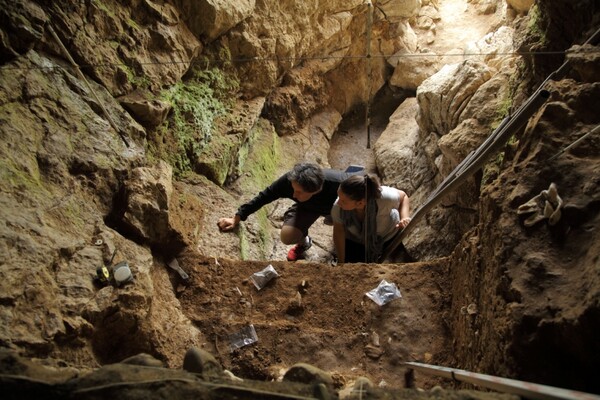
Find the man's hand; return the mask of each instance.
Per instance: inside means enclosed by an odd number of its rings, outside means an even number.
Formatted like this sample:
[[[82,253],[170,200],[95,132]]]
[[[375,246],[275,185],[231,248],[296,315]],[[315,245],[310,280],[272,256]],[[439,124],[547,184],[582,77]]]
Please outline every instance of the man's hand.
[[[234,218],[221,218],[218,222],[217,224],[220,230],[225,232],[226,231],[230,231],[232,230],[239,224],[240,218],[237,214]]]

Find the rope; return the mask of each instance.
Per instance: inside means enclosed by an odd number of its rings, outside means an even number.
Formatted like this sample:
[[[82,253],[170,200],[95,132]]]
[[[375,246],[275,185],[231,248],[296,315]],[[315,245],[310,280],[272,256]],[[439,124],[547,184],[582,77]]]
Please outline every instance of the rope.
[[[76,71],[80,79],[83,80],[101,108],[104,114],[111,126],[119,135],[127,147],[131,147],[125,137],[117,127],[115,123],[110,115],[89,83],[81,71],[79,67],[70,54],[54,30],[51,25],[48,24],[47,27],[49,31],[52,35],[55,40],[58,44],[65,55]]]
[[[553,156],[548,159],[549,162],[554,160],[564,153],[570,149],[575,147],[581,143],[586,137],[594,133],[600,129],[600,125],[597,125],[596,127],[578,139],[562,150],[557,153]]]
[[[366,114],[365,118],[367,131],[367,149],[371,149],[371,134],[370,127],[371,129],[370,118],[370,110],[372,90],[372,74],[371,51],[371,35],[373,15],[373,6],[371,0],[367,0],[368,10],[367,15],[366,38],[366,60],[368,93],[366,109]]]
[[[134,66],[126,63],[99,63],[79,64],[79,68],[100,68],[123,67],[133,68],[139,66],[168,65],[177,65],[182,64],[186,65],[239,63],[258,62],[285,61],[298,62],[320,60],[355,60],[366,59],[368,56],[315,56],[293,57],[257,57],[222,59],[211,59],[195,60],[142,62],[138,63]],[[422,53],[386,54],[370,55],[371,59],[408,58],[415,58],[422,57],[426,58],[449,57],[471,57],[504,56],[554,56],[558,55],[563,56],[567,54],[593,54],[600,53],[600,50],[594,50],[589,51],[585,50],[575,52],[557,51],[535,52],[510,52],[488,53]],[[0,70],[24,70],[47,69],[62,68],[59,66],[30,66],[26,67],[12,66],[4,65],[6,66],[0,66]]]

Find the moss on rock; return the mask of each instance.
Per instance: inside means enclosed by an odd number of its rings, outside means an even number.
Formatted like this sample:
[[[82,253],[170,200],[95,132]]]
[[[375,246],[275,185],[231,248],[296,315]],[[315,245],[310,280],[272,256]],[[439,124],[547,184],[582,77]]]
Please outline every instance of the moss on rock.
[[[270,122],[261,118],[251,131],[250,137],[252,145],[248,150],[248,156],[241,166],[245,176],[241,185],[241,188],[244,193],[256,193],[258,187],[261,190],[271,184],[274,179],[279,168],[280,158],[281,152],[279,138]],[[270,233],[271,227],[268,216],[269,207],[264,207],[254,214],[258,225],[257,237],[262,258],[266,258],[267,251],[270,247],[271,237]],[[248,258],[250,242],[249,233],[247,229],[239,229],[241,258],[246,261]]]
[[[184,82],[179,82],[161,94],[160,99],[172,105],[171,112],[167,120],[155,132],[151,148],[155,155],[169,162],[174,168],[175,175],[179,176],[187,171],[194,170],[198,161],[203,158],[203,154],[210,145],[214,146],[216,150],[209,150],[210,153],[217,154],[222,158],[225,153],[215,153],[227,145],[228,141],[216,139],[213,145],[213,138],[219,137],[214,128],[216,119],[230,114],[232,110],[231,97],[237,90],[239,84],[235,76],[215,67],[203,70],[197,69],[193,71],[190,78]],[[215,170],[211,175],[215,177],[222,175],[219,168],[208,168]],[[218,165],[213,160],[209,160],[208,165]]]

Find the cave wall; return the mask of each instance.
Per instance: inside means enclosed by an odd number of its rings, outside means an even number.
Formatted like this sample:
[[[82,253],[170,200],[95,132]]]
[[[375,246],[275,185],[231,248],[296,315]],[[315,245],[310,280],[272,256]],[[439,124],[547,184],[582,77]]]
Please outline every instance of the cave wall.
[[[600,140],[591,136],[575,148],[552,159],[559,152],[599,124],[599,115],[591,110],[597,108],[599,96],[598,74],[580,73],[598,68],[597,46],[590,52],[568,56],[569,68],[565,78],[546,84],[552,96],[505,150],[498,178],[483,186],[479,207],[479,223],[463,239],[451,257],[453,297],[452,313],[453,349],[457,365],[466,369],[596,393],[600,392],[595,373],[599,368],[600,346],[592,333],[600,321],[600,256],[598,252],[600,213],[599,202]],[[530,44],[530,49],[564,50],[587,40],[598,25],[598,3],[592,1],[576,3],[561,1],[549,3],[536,3],[538,21],[548,41]],[[553,226],[545,219],[531,226],[516,212],[518,207],[550,187],[554,182],[564,203],[561,220]],[[531,88],[539,86],[542,71],[548,72],[563,63],[537,54],[527,68]],[[523,42],[533,40],[528,36]]]
[[[0,57],[1,211],[1,296],[0,345],[19,350],[28,356],[57,357],[79,366],[112,361],[138,351],[150,352],[172,365],[180,365],[183,353],[171,350],[201,343],[206,339],[177,309],[172,278],[165,269],[164,256],[154,249],[167,228],[179,238],[171,247],[194,244],[202,227],[180,216],[201,214],[204,208],[237,201],[216,184],[191,177],[186,184],[203,187],[192,193],[211,194],[213,203],[200,196],[185,197],[186,187],[172,191],[163,179],[152,180],[155,170],[137,172],[149,182],[147,197],[156,189],[167,201],[126,203],[133,170],[156,161],[146,159],[146,142],[152,130],[136,112],[126,110],[115,97],[142,91],[147,111],[153,103],[144,97],[181,81],[198,55],[215,57],[221,48],[229,48],[232,58],[247,60],[233,66],[242,83],[239,96],[242,108],[255,100],[244,119],[225,132],[250,131],[263,111],[283,136],[295,131],[305,118],[326,105],[340,115],[365,100],[367,84],[364,61],[339,62],[338,55],[359,55],[365,48],[365,9],[361,2],[237,2],[237,7],[208,13],[213,25],[187,19],[194,7],[211,7],[209,2],[106,1],[86,2],[3,1]],[[451,263],[454,311],[451,316],[456,364],[466,368],[598,392],[587,371],[597,371],[598,349],[593,327],[598,326],[598,236],[598,180],[598,141],[594,137],[550,166],[546,159],[597,123],[598,71],[596,60],[582,58],[567,79],[552,86],[552,99],[519,138],[515,149],[507,151],[500,176],[484,189],[479,208],[479,223],[456,249]],[[597,23],[598,1],[537,3],[544,40],[524,34],[521,50],[564,50],[573,43],[581,43]],[[525,230],[513,209],[546,188],[554,179],[566,203],[573,205],[569,231],[556,234],[543,224]],[[130,260],[139,285],[122,289],[94,287],[93,280],[97,266],[107,263],[117,248],[119,260]],[[137,219],[172,212],[167,226],[154,227],[146,239],[107,219],[117,208],[130,205]],[[393,35],[396,20],[375,14],[375,34],[381,53],[392,54],[403,45]],[[523,97],[563,60],[532,57],[526,70],[529,81],[516,96]],[[67,61],[45,24],[51,24],[89,81],[98,99]],[[123,328],[140,340],[106,346],[110,327]],[[382,63],[374,63],[373,96],[390,70]],[[107,121],[100,101],[133,145],[125,145]],[[399,2],[412,5],[394,15],[402,21],[415,13],[415,2]],[[231,152],[239,152],[248,137],[242,134]],[[567,360],[580,367],[561,375]],[[540,355],[554,354],[544,365]],[[523,19],[522,30],[528,32],[528,19]],[[254,57],[264,60],[262,64],[251,62]],[[309,59],[326,54],[330,59]]]
[[[216,8],[214,2],[114,0],[52,2],[22,0],[0,2],[0,125],[1,259],[0,344],[31,357],[57,358],[80,367],[109,362],[141,351],[154,354],[168,365],[180,365],[184,348],[203,342],[202,333],[179,313],[172,285],[177,281],[164,266],[181,247],[197,247],[207,208],[234,206],[238,200],[220,186],[225,180],[244,173],[243,164],[256,131],[275,133],[269,121],[261,118],[266,96],[275,92],[269,99],[270,109],[284,109],[292,129],[301,123],[300,117],[319,115],[321,106],[329,104],[335,86],[345,87],[350,100],[336,101],[338,109],[328,108],[332,121],[364,97],[365,68],[356,65],[356,75],[341,74],[322,77],[340,65],[340,57],[364,52],[365,8],[361,1],[312,2],[276,1],[220,2]],[[233,61],[226,72],[240,81],[239,90],[228,93],[236,101],[230,119],[217,122],[218,145],[212,153],[227,149],[231,154],[216,165],[207,155],[200,164],[210,180],[192,175],[173,182],[172,169],[157,160],[156,146],[177,143],[175,137],[156,128],[172,116],[172,107],[163,97],[164,92],[177,87],[195,67],[206,61]],[[111,262],[128,261],[137,284],[119,287],[97,285],[96,269]],[[374,19],[378,25],[413,14],[418,2],[384,2],[397,12],[383,23],[381,13]],[[303,154],[320,156],[330,131],[323,135],[319,129],[313,129],[320,139]],[[218,238],[221,251],[240,249],[239,240],[234,234]],[[359,76],[364,85],[355,90],[345,82]],[[394,48],[397,39],[382,36],[382,45]],[[70,63],[69,56],[79,65],[85,81]],[[118,329],[123,335],[110,341],[110,332]],[[65,54],[53,31],[70,54]],[[301,114],[289,112],[294,104]],[[270,114],[275,123],[280,114]],[[277,95],[288,90],[292,95]],[[329,124],[317,121],[317,127]]]

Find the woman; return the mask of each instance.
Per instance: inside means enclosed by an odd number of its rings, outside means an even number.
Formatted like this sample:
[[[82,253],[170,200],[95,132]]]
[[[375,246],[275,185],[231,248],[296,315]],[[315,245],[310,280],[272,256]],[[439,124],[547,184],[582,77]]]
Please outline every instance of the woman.
[[[343,181],[338,188],[338,198],[334,204],[331,213],[334,224],[333,235],[334,244],[337,254],[339,263],[350,262],[376,262],[382,253],[384,245],[392,239],[397,231],[407,226],[411,219],[409,215],[409,198],[405,192],[391,187],[381,186],[378,178],[375,174],[353,175]]]

